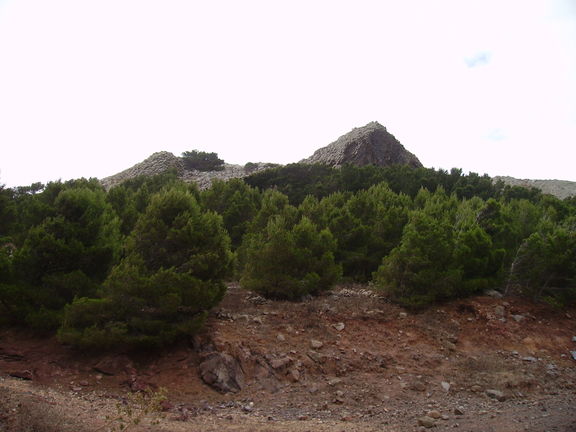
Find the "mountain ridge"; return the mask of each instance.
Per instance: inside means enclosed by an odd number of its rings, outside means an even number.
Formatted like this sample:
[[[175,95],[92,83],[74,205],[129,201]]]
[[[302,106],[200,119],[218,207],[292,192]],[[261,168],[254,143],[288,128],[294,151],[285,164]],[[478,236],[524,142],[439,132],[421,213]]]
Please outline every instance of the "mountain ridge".
[[[322,164],[334,167],[339,167],[346,164],[361,166],[368,165],[387,166],[397,164],[403,164],[418,168],[424,166],[417,157],[406,149],[384,126],[377,122],[371,122],[364,126],[353,129],[326,146],[317,149],[312,155],[298,162],[305,164]],[[217,171],[202,171],[186,169],[182,158],[167,151],[160,151],[153,154],[141,162],[129,168],[111,176],[106,177],[100,180],[105,188],[109,189],[129,179],[144,175],[149,176],[160,174],[174,168],[178,173],[179,177],[188,182],[195,182],[201,190],[208,188],[215,179],[226,181],[235,178],[241,178],[279,165],[265,162],[249,163],[244,165],[224,163],[222,169]],[[562,199],[572,196],[576,196],[576,182],[561,180],[519,179],[508,176],[496,176],[492,178],[494,182],[501,181],[506,185],[540,189],[544,193],[550,194]]]

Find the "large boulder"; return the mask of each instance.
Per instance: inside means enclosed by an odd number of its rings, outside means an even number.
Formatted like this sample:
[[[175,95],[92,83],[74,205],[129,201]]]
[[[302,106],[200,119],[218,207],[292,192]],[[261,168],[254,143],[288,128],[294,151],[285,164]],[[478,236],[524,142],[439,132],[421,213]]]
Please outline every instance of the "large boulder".
[[[408,165],[414,167],[422,167],[421,163],[416,156],[405,149],[403,145],[378,122],[371,122],[365,126],[354,129],[327,146],[319,149],[310,157],[301,161],[301,163],[316,164],[323,164],[335,167],[339,167],[347,164],[359,166],[372,165],[380,166],[401,165]]]
[[[216,390],[223,393],[236,392],[240,391],[244,382],[243,372],[237,360],[233,357],[225,353],[215,352],[207,355],[199,367],[200,376],[205,383]]]

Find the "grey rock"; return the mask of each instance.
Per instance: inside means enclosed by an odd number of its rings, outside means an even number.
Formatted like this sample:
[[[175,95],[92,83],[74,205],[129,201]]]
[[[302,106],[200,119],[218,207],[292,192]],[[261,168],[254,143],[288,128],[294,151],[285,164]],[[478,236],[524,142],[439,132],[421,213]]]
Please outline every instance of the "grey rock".
[[[301,163],[318,164],[323,164],[335,167],[339,167],[347,164],[359,166],[371,165],[386,166],[400,164],[415,167],[422,167],[421,163],[416,156],[405,149],[403,145],[378,122],[371,122],[364,126],[354,129],[327,146],[319,149],[310,157],[301,161]]]
[[[570,353],[573,359],[576,360],[576,351],[570,351]]]
[[[236,392],[240,391],[243,385],[244,378],[242,370],[237,360],[228,354],[216,352],[209,354],[199,366],[200,376],[205,383],[216,390],[223,393]]]
[[[284,357],[278,358],[270,361],[270,366],[274,369],[280,369],[287,366],[292,363],[293,360],[289,357]]]
[[[464,415],[464,408],[460,406],[459,407],[455,407],[453,411],[454,414],[459,416]]]
[[[503,297],[501,293],[495,290],[489,290],[485,292],[485,296],[486,295],[493,298],[499,299]]]
[[[335,386],[341,383],[342,381],[342,379],[340,378],[332,378],[327,381],[328,385],[333,386]]]
[[[522,315],[516,314],[511,316],[513,317],[512,318],[517,322],[521,322],[526,318]]]
[[[501,402],[505,401],[506,399],[504,393],[498,390],[493,389],[489,389],[485,392],[487,396],[493,399],[495,399]]]
[[[441,386],[442,388],[445,392],[449,392],[451,387],[450,383],[446,382],[441,382]]]
[[[430,417],[426,416],[425,416],[418,418],[418,425],[427,428],[432,428],[436,426],[436,423],[434,419]]]
[[[499,318],[501,318],[505,316],[505,308],[501,305],[497,305],[494,309],[494,311],[495,315]]]
[[[307,353],[307,354],[309,358],[315,362],[320,364],[324,364],[327,360],[327,357],[324,355],[315,351],[311,350]]]
[[[294,367],[289,370],[288,377],[292,382],[299,382],[301,378],[301,374],[299,370],[298,369]]]
[[[337,331],[341,331],[344,330],[345,326],[346,325],[342,322],[340,322],[338,323],[333,325],[333,326]]]
[[[277,340],[282,342],[286,340],[285,336],[283,334],[279,333],[277,336]]]
[[[530,356],[526,356],[528,357],[522,357],[522,360],[528,362],[536,362],[537,360],[537,358]]]
[[[311,339],[310,342],[310,346],[314,349],[318,349],[322,348],[324,344],[320,341],[315,339]]]

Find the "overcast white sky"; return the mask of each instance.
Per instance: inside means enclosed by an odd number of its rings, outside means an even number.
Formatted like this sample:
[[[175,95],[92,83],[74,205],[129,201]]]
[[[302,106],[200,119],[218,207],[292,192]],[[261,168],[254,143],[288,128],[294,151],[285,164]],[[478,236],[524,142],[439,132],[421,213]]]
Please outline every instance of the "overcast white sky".
[[[288,163],[298,161],[352,129],[375,120],[387,127],[425,166],[528,178],[554,178],[576,181],[576,0],[394,0],[286,0],[186,0],[0,0],[0,182],[9,186],[26,185],[35,181],[108,176],[134,165],[156,151],[167,150],[177,155],[192,148],[217,153],[229,163],[264,162]]]

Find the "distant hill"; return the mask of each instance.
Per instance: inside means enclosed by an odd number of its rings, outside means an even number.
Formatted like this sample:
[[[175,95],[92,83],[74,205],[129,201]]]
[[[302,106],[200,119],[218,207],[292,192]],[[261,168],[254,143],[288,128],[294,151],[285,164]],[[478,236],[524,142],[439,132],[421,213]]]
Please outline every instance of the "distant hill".
[[[542,180],[518,179],[507,176],[497,176],[493,178],[494,182],[501,181],[507,185],[514,186],[519,186],[529,188],[536,188],[547,194],[553,195],[561,199],[564,199],[571,196],[576,196],[576,182],[559,180]]]

